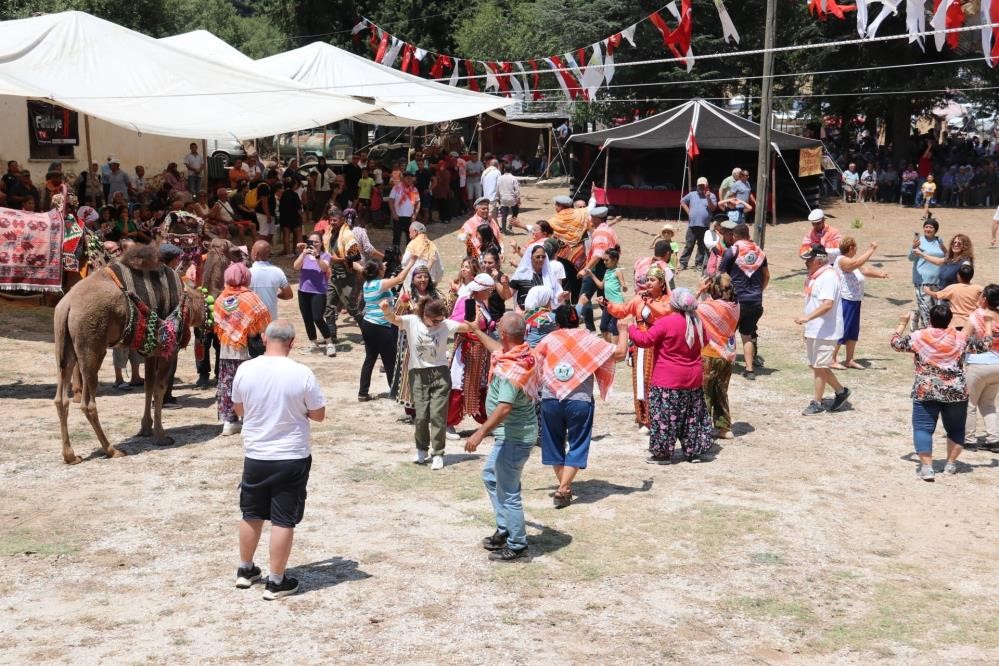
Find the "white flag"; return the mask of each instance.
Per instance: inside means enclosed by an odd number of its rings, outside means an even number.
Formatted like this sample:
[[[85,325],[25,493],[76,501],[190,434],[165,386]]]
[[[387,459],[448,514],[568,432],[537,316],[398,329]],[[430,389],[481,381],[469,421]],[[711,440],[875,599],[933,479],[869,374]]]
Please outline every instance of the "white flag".
[[[938,51],[942,50],[948,33],[941,32],[947,28],[946,24],[947,20],[946,14],[951,4],[954,0],[942,0],[932,18],[929,24],[937,31],[934,35],[935,45]]]
[[[602,84],[604,77],[603,58],[600,43],[592,44],[593,51],[587,63],[587,67],[580,82],[581,86],[587,93],[588,99],[593,100],[596,92]]]
[[[391,46],[383,58],[382,64],[388,67],[393,67],[394,63],[405,44],[403,41],[393,37]]]
[[[880,11],[876,18],[867,25],[866,34],[866,38],[874,38],[882,22],[890,15],[897,15],[899,6],[903,0],[881,0],[882,6]]]
[[[351,33],[352,35],[356,35],[368,27],[368,23],[367,19],[363,19],[353,27]]]
[[[868,7],[869,1],[878,1],[876,0],[856,0],[857,28],[858,34],[862,39],[866,36],[868,20]]]
[[[615,73],[615,68],[614,55],[608,48],[607,54],[604,59],[604,77],[607,83],[610,84]],[[606,48],[608,40],[604,40],[603,42]]]
[[[723,0],[714,0],[721,24],[723,32],[723,39],[727,42],[734,41],[737,45],[740,41],[740,36],[728,12]]]
[[[531,101],[532,96],[531,91],[525,69],[520,61],[514,63],[516,68],[520,71],[521,75],[520,85],[522,89],[522,97],[524,101]],[[516,80],[516,77],[511,77],[511,81]]]
[[[460,65],[462,61],[455,58],[454,61],[454,67],[450,76],[449,85],[453,87],[457,85],[458,81]]]
[[[630,43],[632,47],[636,47],[635,38],[634,40],[637,24],[634,25],[630,26],[621,32],[622,37]]]
[[[980,12],[982,28],[982,47],[986,62],[991,67],[995,67],[997,63],[993,59],[991,55],[992,40],[993,34],[997,34],[996,38],[999,39],[998,28],[993,28],[990,24],[992,23],[991,12],[991,7],[993,0],[981,0],[981,5]]]
[[[499,85],[499,81],[492,69],[484,62],[479,63],[484,67],[486,74],[484,88],[485,91],[493,90],[494,91],[498,91],[500,87]]]
[[[427,55],[427,51],[421,48],[417,47],[414,52],[413,55],[418,61],[422,61],[425,57]]]
[[[917,42],[922,50],[925,51],[923,36],[917,34],[925,31],[926,21],[924,3],[922,0],[906,0],[906,20],[907,32],[909,35],[909,44]]]

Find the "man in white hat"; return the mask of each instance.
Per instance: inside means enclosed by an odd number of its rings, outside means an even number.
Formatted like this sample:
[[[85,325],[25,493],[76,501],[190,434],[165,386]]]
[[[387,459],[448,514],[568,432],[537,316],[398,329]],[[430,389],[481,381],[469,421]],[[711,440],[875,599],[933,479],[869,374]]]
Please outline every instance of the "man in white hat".
[[[795,323],[804,327],[807,363],[814,373],[814,392],[813,399],[803,412],[804,415],[814,415],[826,411],[822,399],[827,383],[835,390],[834,398],[828,411],[836,411],[842,407],[851,391],[840,383],[831,369],[833,363],[836,344],[843,334],[843,317],[840,305],[841,295],[841,281],[838,273],[829,263],[826,248],[816,242],[801,255],[808,271],[805,286],[804,316],[795,319]]]
[[[707,249],[704,243],[704,236],[707,231],[713,215],[718,206],[718,201],[714,194],[710,192],[707,178],[701,176],[697,181],[696,190],[688,193],[680,200],[680,207],[687,214],[689,221],[685,239],[685,247],[679,259],[681,269],[687,269],[690,257],[696,244],[697,250],[695,265],[698,270],[703,269],[707,256]]]
[[[842,235],[839,230],[826,224],[824,211],[820,209],[813,209],[809,214],[808,219],[812,226],[811,231],[805,235],[799,250],[799,255],[804,255],[814,244],[821,244],[826,250],[831,265],[840,254],[839,249]]]

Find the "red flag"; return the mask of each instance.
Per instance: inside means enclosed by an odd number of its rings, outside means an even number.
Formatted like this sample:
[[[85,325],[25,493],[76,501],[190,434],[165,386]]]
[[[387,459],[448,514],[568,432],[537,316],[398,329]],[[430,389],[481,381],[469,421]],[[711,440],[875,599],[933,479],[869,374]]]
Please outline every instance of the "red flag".
[[[421,75],[421,60],[417,59],[414,54],[411,59],[410,66],[410,73],[417,76]],[[415,46],[414,49],[415,52]]]
[[[670,29],[665,21],[658,12],[654,12],[649,15],[649,19],[659,31],[663,38],[664,45],[669,45],[669,39]]]
[[[403,48],[403,55],[401,64],[400,69],[404,72],[408,72],[414,49],[412,45],[407,43]]]
[[[389,36],[387,32],[383,32],[381,38],[375,57],[375,61],[381,63],[386,53],[388,47],[389,41]]]
[[[827,20],[827,14],[835,17],[841,20],[845,20],[845,13],[856,11],[856,5],[839,5],[837,0],[809,0],[808,11],[822,21]],[[823,9],[823,3],[825,3],[825,9]]]
[[[616,34],[607,39],[607,55],[612,56],[616,48],[620,45],[622,41],[622,37],[621,33],[616,33]]]
[[[693,23],[691,0],[682,0],[680,21],[677,28],[669,33],[668,46],[678,60],[685,61],[691,50]]]
[[[544,94],[539,91],[540,86],[539,83],[540,76],[536,60],[532,59],[528,61],[532,71],[532,77],[531,88],[533,92],[533,100],[540,100],[544,98]]]
[[[983,29],[982,38],[983,50],[988,66],[993,67],[999,65],[999,27],[987,27]],[[981,9],[981,14],[982,24],[987,25],[991,23],[999,23],[999,0],[982,0]],[[991,43],[991,51],[989,47]]]
[[[378,38],[376,33],[376,29],[370,29],[369,38],[369,43],[372,48],[377,48],[378,44]]]
[[[955,0],[947,7],[945,17],[945,28],[949,29],[956,28],[963,26],[965,21],[965,17],[959,0]],[[959,41],[959,33],[949,31],[946,35],[946,44],[953,49],[957,48]],[[942,0],[934,0],[934,14],[938,11]]]
[[[467,75],[472,78],[467,79],[469,89],[479,93],[480,89],[477,79],[475,77],[475,73],[473,61],[469,59],[465,59],[464,62]]]
[[[430,71],[429,76],[432,78],[438,79],[442,77],[445,69],[451,69],[452,65],[452,59],[446,55],[441,55],[436,58],[435,62]]]
[[[576,59],[579,69],[581,73],[585,72],[586,56],[585,47],[577,49]]]
[[[581,88],[578,82],[572,74],[566,69],[566,65],[560,56],[552,56],[548,59],[557,67],[556,75],[561,77],[565,84],[572,99],[576,99],[579,97],[586,97],[585,93]]]
[[[688,137],[685,145],[687,154],[691,160],[698,156],[700,152],[695,135],[693,125],[690,125]]]

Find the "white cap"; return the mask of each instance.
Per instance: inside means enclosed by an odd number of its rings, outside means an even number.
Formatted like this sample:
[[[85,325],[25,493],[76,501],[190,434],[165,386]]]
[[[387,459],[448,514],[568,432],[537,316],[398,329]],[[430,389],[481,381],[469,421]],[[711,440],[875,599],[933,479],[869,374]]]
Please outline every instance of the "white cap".
[[[813,222],[818,222],[823,220],[825,216],[823,210],[818,208],[812,210],[809,214],[808,221]]]
[[[477,275],[469,285],[468,288],[471,293],[475,293],[491,289],[495,287],[495,283],[492,277],[489,274],[481,273]]]

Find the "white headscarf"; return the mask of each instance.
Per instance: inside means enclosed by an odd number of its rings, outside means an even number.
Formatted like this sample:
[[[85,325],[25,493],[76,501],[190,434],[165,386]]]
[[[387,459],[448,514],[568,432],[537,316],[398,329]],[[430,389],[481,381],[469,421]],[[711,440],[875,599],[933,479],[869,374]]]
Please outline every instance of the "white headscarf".
[[[526,297],[524,309],[529,312],[551,305],[554,299],[551,289],[545,285],[531,287]]]
[[[686,320],[685,340],[688,346],[692,348],[695,332],[703,348],[704,342],[703,326],[697,313],[698,300],[688,288],[679,287],[670,293],[670,303],[673,310],[678,313],[682,313]]]
[[[543,246],[543,241],[536,241],[525,248],[518,267],[510,280],[521,280],[530,281],[534,279],[535,273],[533,269],[531,257],[535,249]],[[552,308],[557,305],[559,295],[563,290],[561,285],[551,269],[551,265],[546,253],[543,265],[540,273],[543,285],[547,287],[551,294],[550,301]]]
[[[494,288],[496,283],[488,273],[480,273],[467,285],[469,292],[473,294],[479,292]]]

